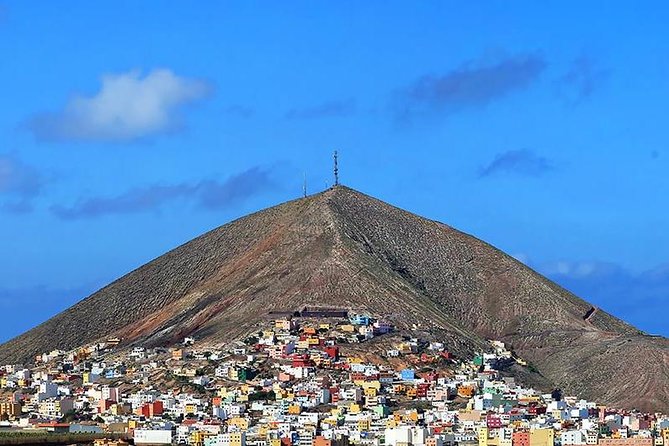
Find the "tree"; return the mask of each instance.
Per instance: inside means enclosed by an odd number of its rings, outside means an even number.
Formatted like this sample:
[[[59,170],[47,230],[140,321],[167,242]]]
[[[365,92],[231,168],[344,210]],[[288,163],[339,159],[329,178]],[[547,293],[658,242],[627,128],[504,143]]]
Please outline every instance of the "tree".
[[[73,410],[69,410],[71,411],[66,412],[60,420],[61,423],[69,423],[76,420],[77,419],[77,415],[75,411]]]
[[[254,336],[250,336],[244,340],[244,343],[248,345],[254,345],[258,343],[259,339],[258,337]]]

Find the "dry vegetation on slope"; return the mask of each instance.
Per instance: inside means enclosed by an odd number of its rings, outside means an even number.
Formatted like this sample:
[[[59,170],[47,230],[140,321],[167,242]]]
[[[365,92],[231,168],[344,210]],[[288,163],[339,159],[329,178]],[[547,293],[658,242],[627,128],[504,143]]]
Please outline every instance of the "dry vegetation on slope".
[[[188,335],[213,341],[227,341],[252,331],[270,310],[297,310],[306,305],[336,306],[364,310],[390,318],[401,329],[419,328],[440,334],[454,352],[464,356],[484,347],[484,338],[495,338],[510,343],[521,356],[531,361],[544,377],[568,391],[622,406],[669,409],[668,340],[650,337],[599,309],[588,321],[583,320],[591,306],[490,245],[443,224],[424,219],[347,188],[340,187],[258,212],[213,230],[135,270],[43,324],[0,347],[0,362],[26,361],[38,353],[58,348],[69,349],[105,336],[119,336],[128,344],[168,345]]]

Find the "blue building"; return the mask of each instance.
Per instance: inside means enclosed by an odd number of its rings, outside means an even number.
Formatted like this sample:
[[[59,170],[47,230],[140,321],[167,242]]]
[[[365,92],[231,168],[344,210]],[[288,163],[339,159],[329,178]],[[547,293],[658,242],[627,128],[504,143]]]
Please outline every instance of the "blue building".
[[[355,325],[367,326],[370,325],[371,321],[371,317],[369,315],[359,314],[355,314],[350,318],[350,322]]]

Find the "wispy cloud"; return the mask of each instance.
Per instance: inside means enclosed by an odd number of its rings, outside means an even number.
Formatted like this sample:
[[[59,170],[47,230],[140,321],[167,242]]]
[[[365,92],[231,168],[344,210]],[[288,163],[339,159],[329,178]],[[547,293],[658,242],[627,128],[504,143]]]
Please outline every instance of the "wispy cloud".
[[[557,81],[560,95],[573,105],[585,99],[589,98],[607,76],[607,71],[598,67],[594,60],[590,57],[582,55],[573,60],[568,69]]]
[[[400,114],[405,116],[432,111],[453,112],[468,108],[483,107],[512,93],[526,88],[536,81],[547,66],[546,60],[539,54],[532,53],[511,56],[500,59],[494,62],[480,61],[470,61],[451,71],[443,74],[431,74],[422,77],[401,91]]]
[[[571,279],[582,279],[596,277],[603,277],[617,274],[623,269],[615,264],[610,262],[594,261],[571,261],[561,260],[540,266],[544,273],[554,276],[567,277]]]
[[[200,208],[211,210],[225,209],[238,204],[275,186],[275,182],[272,178],[269,170],[258,167],[254,167],[241,173],[231,176],[226,181],[208,180],[195,183],[184,183],[173,185],[151,185],[140,188],[135,188],[116,196],[108,197],[90,197],[79,200],[74,206],[52,206],[51,210],[53,214],[62,219],[67,220],[94,218],[108,215],[129,214],[157,210],[168,203],[181,199],[191,200]]]
[[[0,209],[6,212],[15,213],[26,213],[32,211],[32,202],[35,197],[42,193],[46,180],[42,173],[34,167],[27,164],[22,161],[14,154],[0,154],[0,196],[6,198],[6,201],[0,203]]]
[[[158,134],[177,131],[183,127],[182,111],[185,106],[208,97],[212,91],[212,85],[204,80],[180,77],[167,69],[156,69],[143,76],[141,72],[136,70],[119,74],[110,74],[103,76],[101,88],[97,94],[89,97],[78,95],[74,96],[60,112],[39,114],[28,121],[28,126],[38,139],[50,141],[95,141],[110,142],[127,141],[144,138]]]
[[[288,111],[285,116],[288,119],[308,119],[334,117],[339,117],[352,115],[356,110],[356,102],[352,99],[341,101],[330,101],[312,107],[302,108],[295,108]]]
[[[554,169],[552,162],[548,159],[529,150],[524,149],[520,150],[513,150],[504,152],[497,155],[492,162],[487,165],[482,167],[479,172],[479,177],[487,177],[500,174],[515,174],[529,176],[539,176]]]

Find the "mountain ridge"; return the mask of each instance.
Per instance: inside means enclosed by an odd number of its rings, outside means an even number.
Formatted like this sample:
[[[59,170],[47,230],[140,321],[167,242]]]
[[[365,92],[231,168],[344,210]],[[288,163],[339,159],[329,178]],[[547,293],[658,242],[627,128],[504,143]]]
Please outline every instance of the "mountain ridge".
[[[445,340],[451,350],[464,357],[484,348],[486,338],[506,341],[557,387],[608,403],[651,410],[669,408],[669,342],[664,338],[651,337],[600,309],[587,317],[593,306],[491,245],[440,222],[420,217],[343,186],[338,186],[315,195],[291,201],[243,217],[205,233],[134,270],[46,322],[0,346],[0,362],[27,361],[36,354],[56,348],[67,350],[106,336],[118,336],[128,344],[169,345],[188,335],[217,342],[237,338],[252,331],[269,311],[296,310],[308,305],[338,306],[367,311],[386,318],[402,329],[429,330]]]

